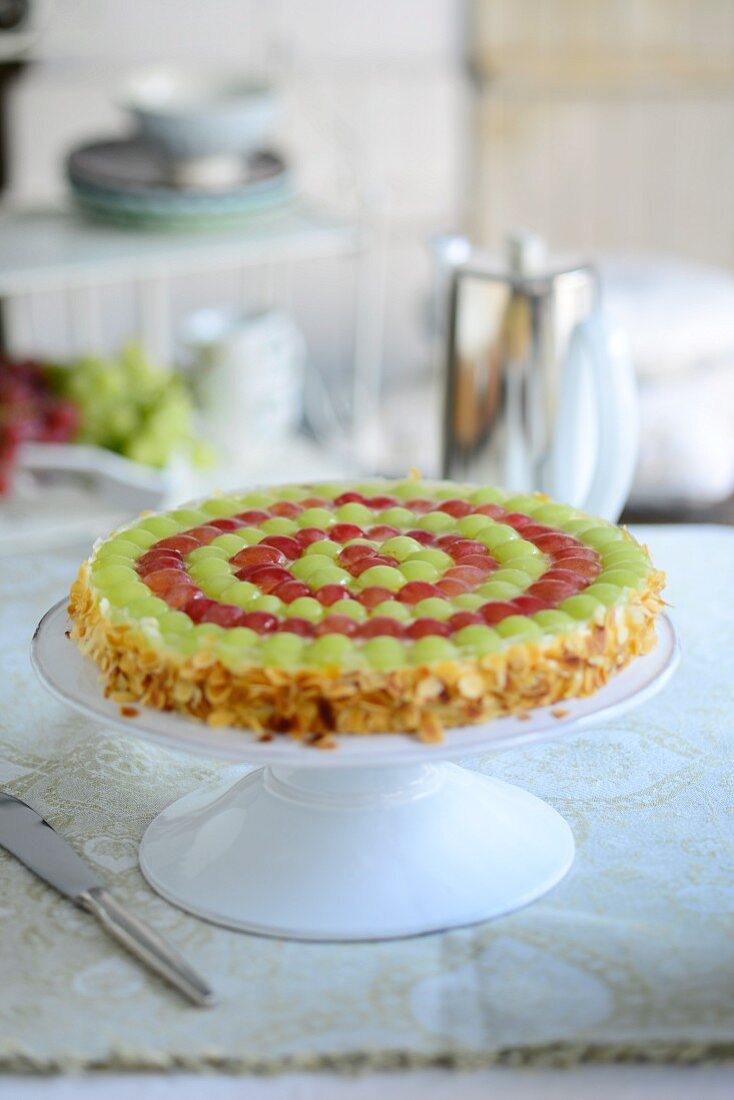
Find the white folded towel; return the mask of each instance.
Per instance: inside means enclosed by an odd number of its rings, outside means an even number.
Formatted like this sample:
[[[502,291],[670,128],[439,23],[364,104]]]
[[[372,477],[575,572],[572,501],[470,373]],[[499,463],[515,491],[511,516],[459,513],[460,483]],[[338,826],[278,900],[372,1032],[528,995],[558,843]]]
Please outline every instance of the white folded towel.
[[[605,314],[626,333],[632,357],[640,378],[662,378],[684,373],[728,360],[734,362],[734,274],[724,269],[662,257],[644,256],[602,256],[598,258]]]
[[[681,503],[717,503],[734,492],[734,358],[715,367],[700,367],[676,377],[640,380],[641,436],[639,459],[631,499],[632,505],[656,507]]]

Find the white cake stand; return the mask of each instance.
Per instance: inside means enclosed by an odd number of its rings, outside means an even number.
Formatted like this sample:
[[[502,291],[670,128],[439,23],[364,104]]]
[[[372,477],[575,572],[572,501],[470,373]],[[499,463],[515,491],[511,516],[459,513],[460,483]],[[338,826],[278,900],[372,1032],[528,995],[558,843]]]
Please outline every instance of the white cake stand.
[[[474,923],[507,913],[540,897],[561,880],[574,860],[574,840],[569,826],[552,807],[520,788],[444,761],[503,749],[522,747],[614,718],[649,699],[665,685],[678,663],[678,646],[671,623],[662,618],[656,651],[639,659],[592,698],[564,704],[568,716],[558,719],[546,708],[534,711],[529,719],[504,718],[483,726],[449,730],[443,744],[425,745],[406,734],[340,738],[337,750],[321,751],[283,737],[263,743],[244,730],[208,728],[186,717],[140,707],[137,718],[122,718],[118,706],[103,697],[96,669],[64,635],[69,626],[63,602],[46,613],[33,638],[32,661],[41,681],[52,694],[98,722],[170,748],[257,765],[258,770],[244,769],[242,776],[182,798],[160,814],[147,829],[140,848],[140,866],[147,880],[163,897],[199,917],[236,929],[306,940],[373,940],[413,935]]]

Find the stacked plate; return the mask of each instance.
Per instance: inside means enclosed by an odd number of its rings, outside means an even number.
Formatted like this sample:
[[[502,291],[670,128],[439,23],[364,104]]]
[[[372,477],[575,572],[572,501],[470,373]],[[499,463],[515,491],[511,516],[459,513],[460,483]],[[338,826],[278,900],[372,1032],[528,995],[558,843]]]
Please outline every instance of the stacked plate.
[[[138,139],[93,142],[73,150],[67,161],[67,176],[75,200],[85,212],[97,218],[133,227],[181,229],[208,228],[249,219],[256,215],[278,212],[294,198],[291,179],[282,157],[270,152],[258,152],[242,158],[242,177],[239,183],[221,188],[174,187],[169,181],[167,160],[155,146]]]
[[[137,131],[133,138],[91,142],[73,150],[67,160],[67,176],[74,197],[83,210],[94,217],[132,227],[180,229],[211,228],[281,211],[293,198],[292,182],[283,158],[270,150],[271,133],[278,114],[278,99],[269,85],[248,83],[234,77],[209,80],[170,70],[153,70],[130,79],[121,104],[131,116]]]

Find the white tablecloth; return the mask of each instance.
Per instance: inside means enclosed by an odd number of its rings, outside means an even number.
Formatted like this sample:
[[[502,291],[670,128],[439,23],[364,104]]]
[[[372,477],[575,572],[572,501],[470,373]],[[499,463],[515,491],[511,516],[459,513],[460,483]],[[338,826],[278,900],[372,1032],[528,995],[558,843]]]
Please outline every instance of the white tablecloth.
[[[56,806],[56,821],[121,892],[182,946],[225,993],[219,1032],[215,1013],[187,1023],[175,998],[152,986],[79,914],[4,856],[0,857],[3,934],[0,1052],[25,1051],[30,1061],[101,1059],[117,1034],[135,1066],[134,1042],[161,1059],[195,1052],[203,1034],[228,1057],[261,1055],[273,1035],[270,1069],[280,1056],[375,1048],[398,1049],[417,1065],[447,1057],[459,1067],[509,1049],[525,1062],[550,1042],[567,1042],[570,1058],[608,1055],[623,1059],[625,1047],[690,1060],[718,1057],[734,1032],[734,942],[732,936],[732,795],[725,749],[732,744],[734,619],[728,594],[734,587],[734,530],[673,528],[645,531],[658,563],[670,573],[669,595],[684,647],[683,667],[664,695],[627,719],[553,745],[488,759],[479,766],[523,783],[555,803],[573,823],[580,851],[572,874],[552,894],[527,910],[481,928],[379,947],[315,948],[238,936],[183,916],[147,891],[134,866],[135,840],[166,794],[207,779],[207,769],[133,743],[124,747],[44,697],[28,677],[26,645],[34,617],[53,599],[73,558],[32,557],[5,571],[15,579],[3,606],[16,609],[0,625],[6,675],[0,767],[0,782],[43,809]],[[491,1068],[450,1078],[437,1068],[348,1080],[337,1076],[219,1077],[102,1074],[81,1082],[71,1077],[6,1079],[3,1095],[44,1096],[163,1097],[176,1095],[300,1097],[441,1096],[449,1086],[453,1097],[554,1095],[607,1096],[681,1095],[683,1087],[714,1098],[734,1090],[732,1069],[583,1066],[564,1073],[541,1067],[532,1071]],[[121,802],[130,819],[121,826],[116,790],[134,774],[136,805]],[[361,1024],[358,1007],[370,987],[379,1016]],[[120,1002],[115,984],[122,975],[129,985]],[[70,984],[58,971],[58,958],[72,974]],[[41,969],[31,983],[28,959]],[[113,784],[122,758],[127,774]],[[312,1027],[316,1009],[324,1011],[323,1021]]]

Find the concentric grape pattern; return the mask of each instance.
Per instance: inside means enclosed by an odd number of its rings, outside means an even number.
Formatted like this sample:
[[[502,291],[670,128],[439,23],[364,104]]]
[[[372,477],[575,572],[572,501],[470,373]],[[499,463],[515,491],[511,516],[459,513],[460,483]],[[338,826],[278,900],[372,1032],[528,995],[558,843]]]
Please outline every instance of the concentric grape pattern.
[[[651,566],[645,551],[622,530],[538,495],[513,496],[496,489],[409,480],[361,485],[288,486],[218,498],[172,512],[146,517],[97,546],[91,562],[91,584],[115,621],[139,623],[151,642],[186,656],[210,648],[225,665],[304,666],[383,669],[493,653],[515,643],[538,640],[598,622],[649,574]]]

